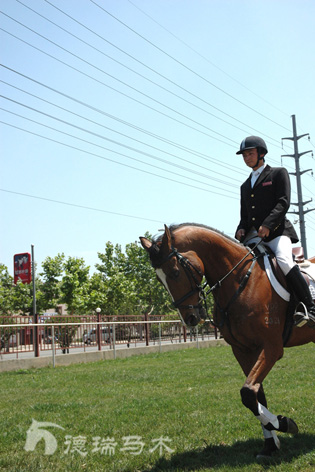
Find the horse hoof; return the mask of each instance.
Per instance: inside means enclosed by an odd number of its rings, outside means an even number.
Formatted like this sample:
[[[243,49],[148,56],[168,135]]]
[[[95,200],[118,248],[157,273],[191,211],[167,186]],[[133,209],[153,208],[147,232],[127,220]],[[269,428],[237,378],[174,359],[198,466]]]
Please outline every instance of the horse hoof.
[[[285,417],[281,416],[278,416],[279,424],[279,431],[286,433],[293,434],[297,434],[299,430],[297,424],[290,418]]]
[[[258,454],[256,455],[256,459],[259,461],[268,461],[272,459],[272,453],[271,453],[266,454],[263,450]]]
[[[292,419],[288,418],[287,419],[288,426],[287,433],[292,434],[298,434],[299,430],[297,425]]]
[[[256,455],[256,459],[261,460],[267,460],[271,458],[272,457],[272,453],[276,451],[280,448],[280,443],[278,440],[276,445],[274,438],[267,438],[269,439],[265,439],[264,448]]]
[[[272,453],[275,451],[266,450],[266,448],[264,448],[256,455],[256,459],[260,461],[267,461],[271,459],[272,457]]]

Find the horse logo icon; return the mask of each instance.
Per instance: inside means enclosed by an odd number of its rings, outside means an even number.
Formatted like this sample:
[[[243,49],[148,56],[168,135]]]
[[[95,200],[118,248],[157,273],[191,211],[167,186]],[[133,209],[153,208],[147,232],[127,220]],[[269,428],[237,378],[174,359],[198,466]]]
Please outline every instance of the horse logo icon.
[[[30,427],[27,432],[26,442],[24,447],[25,451],[34,451],[37,444],[43,438],[45,442],[45,455],[53,455],[57,448],[57,443],[56,439],[53,434],[43,428],[51,427],[55,427],[64,430],[64,428],[54,423],[48,422],[39,422],[33,419],[32,418],[32,423]]]

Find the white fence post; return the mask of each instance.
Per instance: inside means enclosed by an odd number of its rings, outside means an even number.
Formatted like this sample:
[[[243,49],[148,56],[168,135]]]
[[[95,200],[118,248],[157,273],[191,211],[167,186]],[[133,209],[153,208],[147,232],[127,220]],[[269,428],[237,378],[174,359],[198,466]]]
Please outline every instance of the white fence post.
[[[115,328],[115,324],[112,325],[113,341],[113,345],[114,355],[114,359],[116,359],[116,337]]]
[[[159,351],[161,354],[161,323],[159,323]]]
[[[51,328],[52,336],[52,354],[53,368],[55,368],[55,332],[53,324]]]

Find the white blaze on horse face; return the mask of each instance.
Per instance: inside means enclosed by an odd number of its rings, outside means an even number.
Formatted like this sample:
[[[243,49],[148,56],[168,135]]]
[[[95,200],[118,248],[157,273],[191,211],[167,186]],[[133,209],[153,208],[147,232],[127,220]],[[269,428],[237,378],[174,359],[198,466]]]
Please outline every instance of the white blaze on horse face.
[[[166,279],[166,275],[161,268],[157,268],[156,270],[155,268],[156,274],[158,278],[164,286],[170,295],[172,299],[173,303],[174,301],[174,299],[168,286]],[[184,326],[186,326],[186,324],[181,314],[179,309],[177,310],[180,318]]]
[[[157,268],[156,270],[155,268],[156,274],[158,278],[162,283],[172,298],[173,302],[174,301],[173,297],[168,286],[166,279],[166,275],[161,268]]]

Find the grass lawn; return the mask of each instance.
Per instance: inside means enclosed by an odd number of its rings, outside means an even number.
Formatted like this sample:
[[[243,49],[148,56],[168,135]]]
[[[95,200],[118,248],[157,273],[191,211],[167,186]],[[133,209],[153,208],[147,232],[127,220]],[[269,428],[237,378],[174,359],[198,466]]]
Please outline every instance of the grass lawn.
[[[115,471],[120,472],[153,471],[238,471],[254,472],[270,470],[288,472],[292,471],[315,472],[315,353],[314,344],[285,350],[284,357],[274,368],[264,382],[269,408],[274,413],[293,417],[301,431],[296,437],[280,434],[281,449],[269,463],[257,463],[255,455],[262,447],[263,442],[260,424],[241,403],[239,391],[244,381],[243,375],[229,347],[223,346],[205,349],[192,349],[77,365],[66,367],[34,369],[0,374],[1,415],[0,426],[0,470],[11,472]],[[40,439],[34,450],[25,451],[27,433],[33,421],[52,423],[61,427],[33,424],[35,431],[30,437],[39,439],[41,431],[45,436],[54,454],[45,454],[45,441]]]

